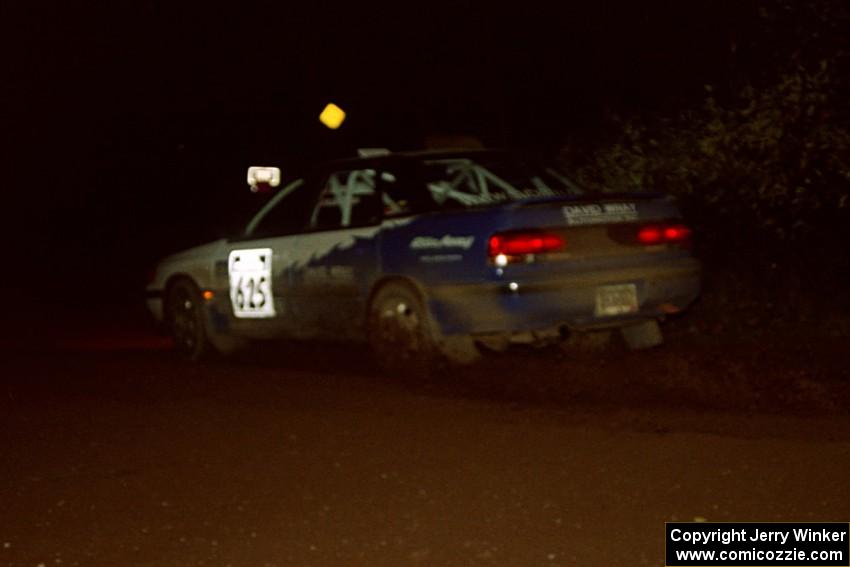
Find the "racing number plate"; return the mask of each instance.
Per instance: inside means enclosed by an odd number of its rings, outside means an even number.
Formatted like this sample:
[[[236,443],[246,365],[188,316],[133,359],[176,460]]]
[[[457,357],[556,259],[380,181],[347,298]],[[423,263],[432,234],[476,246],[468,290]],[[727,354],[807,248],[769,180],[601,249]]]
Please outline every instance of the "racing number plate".
[[[595,316],[612,316],[637,312],[638,308],[637,293],[635,284],[622,284],[620,285],[601,286],[596,289],[596,297]]]
[[[269,247],[260,249],[252,249],[234,250],[229,253],[228,265],[230,296],[234,316],[238,318],[269,318],[275,316],[273,297],[271,292],[272,274],[272,251]]]

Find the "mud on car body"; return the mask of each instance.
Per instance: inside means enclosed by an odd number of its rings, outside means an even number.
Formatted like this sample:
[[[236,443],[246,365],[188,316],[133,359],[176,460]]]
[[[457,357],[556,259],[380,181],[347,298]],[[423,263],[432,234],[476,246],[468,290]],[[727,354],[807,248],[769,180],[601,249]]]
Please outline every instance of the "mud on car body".
[[[481,344],[497,349],[514,341],[542,341],[589,329],[618,328],[633,346],[650,346],[660,342],[659,319],[686,308],[698,295],[700,266],[689,251],[690,232],[672,198],[657,194],[595,194],[584,192],[556,168],[503,151],[397,153],[327,163],[281,183],[239,235],[187,250],[162,260],[148,289],[148,305],[154,316],[169,328],[180,351],[194,359],[212,350],[230,351],[250,339],[287,338],[324,338],[368,341],[384,366],[394,368],[427,366],[436,359],[473,360]],[[278,184],[281,176],[276,168],[251,168],[248,179],[254,188]]]

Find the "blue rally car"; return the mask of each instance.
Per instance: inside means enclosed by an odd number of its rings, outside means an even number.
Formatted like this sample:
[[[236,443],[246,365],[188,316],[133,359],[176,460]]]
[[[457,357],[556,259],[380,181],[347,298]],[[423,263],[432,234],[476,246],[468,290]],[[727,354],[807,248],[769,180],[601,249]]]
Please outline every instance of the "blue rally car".
[[[482,150],[478,151],[385,153],[324,164],[282,183],[278,168],[249,168],[248,180],[253,190],[266,193],[267,201],[238,235],[174,254],[161,262],[147,291],[150,311],[171,331],[177,348],[188,358],[195,359],[213,351],[229,352],[252,339],[287,338],[367,340],[383,367],[393,370],[422,369],[439,360],[472,361],[482,345],[496,350],[515,342],[549,341],[594,329],[619,328],[631,347],[653,346],[661,341],[658,321],[687,307],[700,293],[700,265],[690,254],[690,232],[673,200],[665,195],[589,193],[574,184],[557,168],[517,154]]]

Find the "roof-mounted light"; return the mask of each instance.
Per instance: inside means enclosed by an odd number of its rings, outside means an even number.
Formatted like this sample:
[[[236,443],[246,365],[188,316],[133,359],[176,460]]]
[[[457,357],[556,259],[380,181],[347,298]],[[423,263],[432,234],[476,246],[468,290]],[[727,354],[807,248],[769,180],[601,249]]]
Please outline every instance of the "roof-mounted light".
[[[247,178],[247,182],[250,187],[252,192],[260,192],[269,188],[279,186],[281,177],[280,169],[276,167],[267,167],[253,166],[248,168]]]

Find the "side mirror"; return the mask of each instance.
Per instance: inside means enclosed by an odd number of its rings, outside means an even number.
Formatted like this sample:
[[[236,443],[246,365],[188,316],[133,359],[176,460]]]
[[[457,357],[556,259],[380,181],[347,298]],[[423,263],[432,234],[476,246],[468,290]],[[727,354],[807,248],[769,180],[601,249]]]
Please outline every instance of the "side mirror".
[[[265,167],[253,166],[248,168],[247,179],[248,184],[253,193],[266,191],[270,188],[279,186],[281,177],[279,168],[275,167]]]

